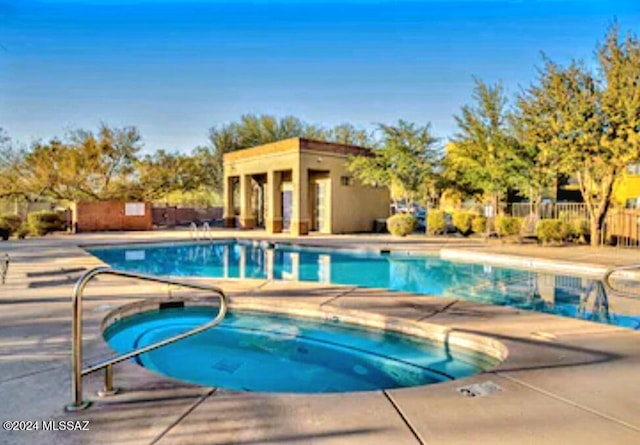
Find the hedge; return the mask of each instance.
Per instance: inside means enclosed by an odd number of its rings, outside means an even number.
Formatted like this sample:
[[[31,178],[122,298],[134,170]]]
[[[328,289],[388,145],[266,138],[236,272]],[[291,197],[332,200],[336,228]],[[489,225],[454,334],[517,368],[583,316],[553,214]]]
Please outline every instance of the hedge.
[[[480,234],[486,233],[487,229],[487,220],[486,216],[475,214],[472,220],[472,229],[473,233]]]
[[[471,235],[472,231],[472,225],[475,215],[474,213],[467,211],[454,211],[452,215],[452,220],[453,224],[459,232],[465,236]]]
[[[586,242],[586,238],[590,236],[590,221],[587,219],[577,219],[572,222],[571,227],[572,235],[576,241],[583,243]]]
[[[392,216],[387,219],[387,228],[392,235],[399,236],[405,236],[414,232],[417,226],[417,220],[413,215],[400,213]]]
[[[518,217],[498,216],[495,221],[495,230],[499,236],[514,236],[520,234],[523,222],[523,219]]]
[[[0,215],[0,228],[7,232],[11,235],[15,234],[20,228],[22,224],[22,220],[19,216],[11,214]]]
[[[540,221],[536,224],[535,233],[537,237],[544,245],[552,242],[560,243],[568,239],[573,233],[573,227],[560,219],[545,219]]]
[[[65,225],[65,224],[59,213],[51,211],[42,211],[38,212],[29,213],[27,220],[30,233],[41,236],[56,231],[63,230]]]
[[[430,209],[427,215],[427,227],[430,234],[440,233],[444,233],[446,226],[446,213],[442,210]]]

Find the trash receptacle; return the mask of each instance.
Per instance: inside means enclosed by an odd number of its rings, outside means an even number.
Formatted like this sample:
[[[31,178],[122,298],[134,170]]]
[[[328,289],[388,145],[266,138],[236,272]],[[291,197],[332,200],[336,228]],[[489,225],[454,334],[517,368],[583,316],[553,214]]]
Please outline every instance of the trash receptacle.
[[[385,233],[387,232],[387,228],[386,219],[375,219],[373,223],[373,232],[376,233]]]

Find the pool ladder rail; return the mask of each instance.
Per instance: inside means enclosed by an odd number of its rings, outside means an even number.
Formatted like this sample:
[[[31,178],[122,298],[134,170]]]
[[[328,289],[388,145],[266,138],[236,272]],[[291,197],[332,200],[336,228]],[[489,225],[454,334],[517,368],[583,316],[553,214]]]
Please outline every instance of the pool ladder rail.
[[[191,238],[196,240],[213,239],[213,237],[210,225],[208,222],[203,223],[202,228],[201,226],[200,230],[195,222],[191,222],[190,227],[190,232]]]
[[[610,293],[615,294],[622,296],[629,297],[640,297],[640,287],[630,287],[620,288],[615,286],[612,282],[611,278],[615,273],[636,270],[640,273],[640,264],[633,265],[614,267],[609,269],[605,274],[602,280],[606,288]]]
[[[83,399],[82,380],[84,376],[105,369],[104,389],[97,394],[101,396],[107,396],[116,392],[113,386],[113,365],[189,337],[216,326],[225,318],[228,307],[227,297],[221,289],[215,286],[197,283],[189,283],[177,281],[170,279],[116,270],[106,267],[98,267],[88,271],[80,277],[74,287],[72,295],[72,355],[71,359],[72,385],[72,403],[65,406],[65,410],[69,412],[83,410],[90,406],[91,402]],[[147,346],[111,358],[84,368],[82,366],[82,301],[84,290],[88,283],[98,275],[111,275],[149,282],[162,283],[186,288],[212,292],[219,298],[220,304],[218,313],[214,319],[191,330]]]

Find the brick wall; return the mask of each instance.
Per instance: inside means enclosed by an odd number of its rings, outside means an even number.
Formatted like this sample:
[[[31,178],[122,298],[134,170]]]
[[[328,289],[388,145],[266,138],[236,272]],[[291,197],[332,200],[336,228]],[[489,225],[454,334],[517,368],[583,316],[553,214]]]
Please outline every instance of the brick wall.
[[[144,215],[138,216],[125,215],[125,202],[110,202],[77,202],[72,205],[72,227],[79,232],[102,231],[127,230],[135,231],[138,230],[151,230],[152,226],[152,213],[150,203],[144,203]]]

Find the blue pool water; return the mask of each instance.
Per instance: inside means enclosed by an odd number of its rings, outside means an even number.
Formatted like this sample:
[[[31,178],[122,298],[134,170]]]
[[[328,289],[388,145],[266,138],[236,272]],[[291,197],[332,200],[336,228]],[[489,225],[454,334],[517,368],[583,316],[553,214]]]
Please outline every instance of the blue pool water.
[[[370,330],[340,323],[254,313],[228,313],[222,324],[194,336],[139,356],[139,363],[152,371],[190,383],[246,391],[303,393],[365,391],[431,384],[471,375],[493,366],[496,362],[483,355],[453,351],[445,345],[383,331]],[[210,321],[217,314],[217,307],[185,307],[150,311],[130,316],[111,325],[104,332],[105,339],[116,352],[126,352],[155,343]]]
[[[304,249],[283,245],[272,249],[249,243],[236,242],[133,246],[88,249],[90,252],[114,268],[157,275],[238,278],[270,278],[288,280],[299,280],[383,288],[429,295],[450,297],[501,305],[606,323],[633,329],[640,329],[640,300],[614,298],[598,291],[603,283],[586,278],[538,273],[479,264],[456,263],[431,256],[382,255],[375,253],[314,249]]]

